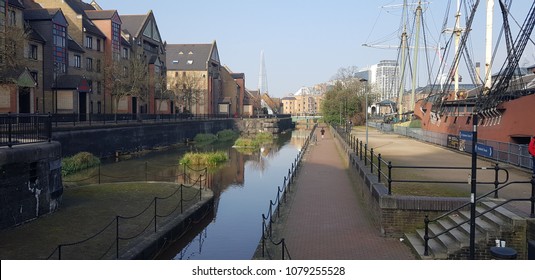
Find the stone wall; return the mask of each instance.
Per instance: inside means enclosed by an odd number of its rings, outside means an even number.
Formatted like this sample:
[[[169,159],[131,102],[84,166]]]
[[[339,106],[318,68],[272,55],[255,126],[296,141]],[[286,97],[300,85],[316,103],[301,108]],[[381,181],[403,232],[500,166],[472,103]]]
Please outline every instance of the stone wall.
[[[174,123],[159,123],[153,124],[149,123],[125,125],[113,127],[107,126],[108,127],[76,128],[54,129],[52,136],[53,140],[60,142],[63,148],[63,157],[71,156],[82,151],[89,152],[101,158],[112,156],[117,152],[132,152],[155,147],[167,146],[193,139],[198,133],[216,133],[222,130],[229,129],[236,129],[233,120],[226,119],[222,120],[206,120],[186,121]]]
[[[263,132],[269,132],[267,133],[277,134],[282,132],[293,128],[293,123],[291,117],[287,117],[283,118],[253,118],[239,119],[235,119],[237,129],[241,132],[242,135],[252,135]]]
[[[61,145],[57,142],[46,143],[42,143],[12,146],[14,148],[0,147],[0,230],[23,223],[55,211],[57,210],[63,193],[63,189],[61,175]]]

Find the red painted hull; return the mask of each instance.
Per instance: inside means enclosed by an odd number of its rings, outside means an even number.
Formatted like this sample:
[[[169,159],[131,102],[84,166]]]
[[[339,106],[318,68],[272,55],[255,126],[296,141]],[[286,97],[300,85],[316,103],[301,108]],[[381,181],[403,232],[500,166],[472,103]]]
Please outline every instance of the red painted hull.
[[[535,94],[533,94],[510,101],[504,102],[497,107],[503,110],[502,117],[499,123],[492,125],[482,125],[478,126],[478,137],[481,139],[515,143],[518,138],[523,138],[535,135]],[[442,117],[439,122],[431,123],[431,108],[432,104],[429,102],[424,105],[426,113],[418,109],[415,110],[415,115],[422,120],[422,128],[429,131],[438,132],[447,134],[458,135],[460,131],[472,131],[472,125],[468,116],[463,116],[453,117],[455,116]],[[416,104],[416,108],[421,108],[423,103],[423,99]]]

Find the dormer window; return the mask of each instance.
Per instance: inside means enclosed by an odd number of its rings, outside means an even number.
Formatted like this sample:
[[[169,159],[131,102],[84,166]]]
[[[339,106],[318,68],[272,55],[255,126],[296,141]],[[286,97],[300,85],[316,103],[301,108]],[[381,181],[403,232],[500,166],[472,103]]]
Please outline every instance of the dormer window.
[[[173,60],[172,64],[173,62],[173,64],[177,64],[180,62],[177,60]]]
[[[188,60],[187,63],[188,65],[192,65],[193,64],[193,60]]]

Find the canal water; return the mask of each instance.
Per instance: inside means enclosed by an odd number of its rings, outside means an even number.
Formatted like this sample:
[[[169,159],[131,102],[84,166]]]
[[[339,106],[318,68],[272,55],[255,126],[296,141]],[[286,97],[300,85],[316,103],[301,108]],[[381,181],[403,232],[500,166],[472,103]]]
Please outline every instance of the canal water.
[[[215,198],[215,212],[196,225],[190,232],[181,238],[160,254],[159,259],[220,260],[246,260],[252,258],[261,238],[262,230],[262,214],[267,214],[271,200],[276,200],[278,187],[283,185],[286,176],[310,132],[302,129],[279,135],[274,143],[268,144],[255,151],[239,151],[231,147],[233,143],[201,148],[205,150],[222,150],[228,152],[229,160],[226,164],[210,174],[208,186],[213,190]],[[181,182],[182,167],[177,162],[186,151],[199,149],[199,147],[186,147],[182,146],[161,151],[154,151],[129,160],[103,164],[99,170],[92,170],[90,174],[79,174],[81,178],[91,178],[90,180],[84,179],[83,184],[97,183],[98,180],[105,182],[123,181],[127,178],[133,181],[166,181]],[[76,177],[70,179],[76,182]]]
[[[248,155],[233,155],[243,159],[237,161],[231,160],[229,164],[238,164],[243,163],[243,176],[234,176],[231,181],[223,186],[216,203],[217,207],[215,215],[207,225],[185,246],[171,246],[169,250],[161,255],[162,258],[181,260],[246,260],[252,258],[261,238],[262,232],[262,214],[267,214],[270,202],[276,198],[278,187],[283,185],[284,179],[302,147],[309,132],[303,131],[295,131],[290,135],[282,135],[277,144],[263,148],[259,151]]]

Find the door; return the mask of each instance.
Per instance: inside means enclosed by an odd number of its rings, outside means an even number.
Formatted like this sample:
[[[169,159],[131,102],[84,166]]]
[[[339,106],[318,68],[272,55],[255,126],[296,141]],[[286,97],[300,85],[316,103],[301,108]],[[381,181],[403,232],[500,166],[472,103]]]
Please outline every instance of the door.
[[[83,92],[80,92],[79,95],[79,121],[86,121],[87,117],[87,93]]]
[[[19,94],[18,111],[20,114],[24,114],[31,113],[31,97],[30,88],[25,87],[21,87],[20,89],[19,87]]]

